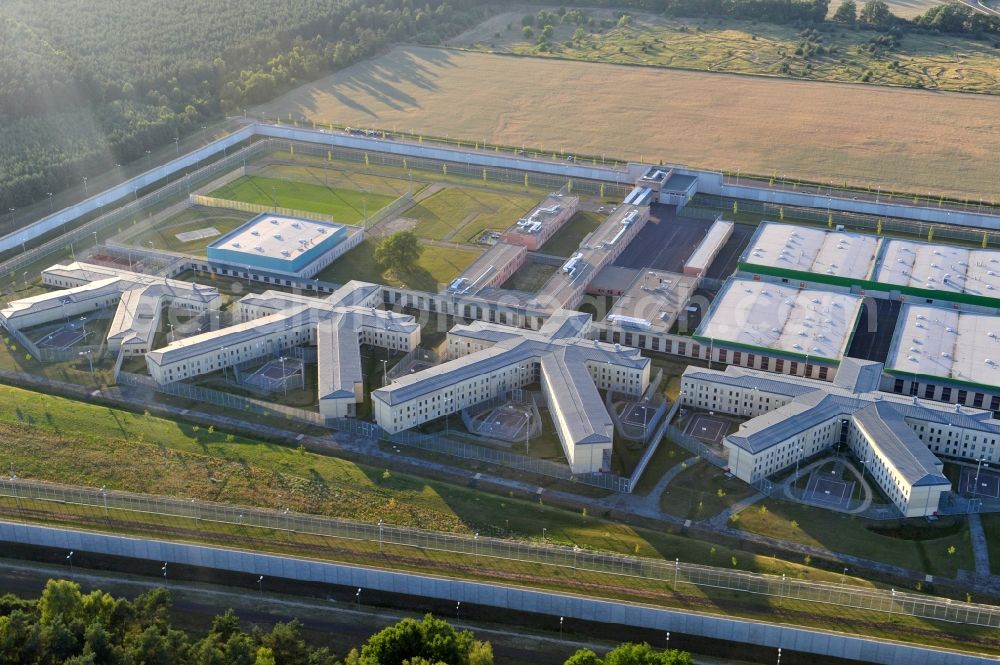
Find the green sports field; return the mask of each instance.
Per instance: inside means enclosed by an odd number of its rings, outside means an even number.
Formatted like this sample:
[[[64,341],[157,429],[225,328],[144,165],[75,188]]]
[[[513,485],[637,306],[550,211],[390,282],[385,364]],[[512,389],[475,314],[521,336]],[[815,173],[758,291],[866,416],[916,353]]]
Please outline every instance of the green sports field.
[[[265,206],[276,206],[326,215],[341,223],[356,224],[391,203],[395,197],[386,195],[292,180],[286,180],[254,175],[242,177],[210,193],[211,197],[238,201]]]

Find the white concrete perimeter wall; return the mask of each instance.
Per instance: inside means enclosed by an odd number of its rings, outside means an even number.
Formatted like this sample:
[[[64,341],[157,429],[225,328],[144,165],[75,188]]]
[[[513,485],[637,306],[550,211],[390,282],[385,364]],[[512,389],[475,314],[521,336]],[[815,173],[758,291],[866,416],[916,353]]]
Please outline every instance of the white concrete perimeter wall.
[[[479,166],[515,169],[564,177],[630,184],[635,180],[626,171],[603,167],[578,165],[573,163],[527,159],[494,153],[455,149],[419,144],[356,136],[340,133],[265,124],[256,124],[255,131],[259,136],[309,142],[414,157],[442,160]]]
[[[885,642],[812,629],[798,628],[590,598],[483,583],[434,577],[219,548],[74,531],[40,526],[0,522],[0,542],[11,542],[126,557],[245,573],[254,579],[260,575],[433,598],[549,615],[553,617],[552,626],[556,626],[555,617],[640,627],[653,630],[677,632],[737,642],[887,665],[974,665],[998,662],[990,658]]]
[[[161,166],[152,169],[109,189],[94,195],[75,205],[65,208],[0,239],[0,252],[8,251],[75,220],[123,198],[133,196],[135,191],[142,189],[172,175],[189,168],[225,149],[249,139],[253,136],[255,128],[251,125],[237,131],[204,147],[181,156]]]
[[[739,185],[723,185],[720,177],[715,181],[699,179],[698,192],[783,205],[800,206],[858,213],[888,217],[895,217],[942,224],[959,225],[989,230],[1000,230],[1000,216],[932,207],[926,207],[869,201],[838,197],[831,197],[777,189]]]

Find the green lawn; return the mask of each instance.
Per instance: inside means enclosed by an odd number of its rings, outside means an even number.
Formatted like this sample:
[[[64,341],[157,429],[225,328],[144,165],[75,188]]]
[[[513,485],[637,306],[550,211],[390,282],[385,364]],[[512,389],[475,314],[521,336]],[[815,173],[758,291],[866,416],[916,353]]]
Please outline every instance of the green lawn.
[[[540,250],[544,253],[560,256],[569,257],[579,246],[586,235],[594,231],[607,218],[605,214],[587,211],[578,211],[567,223],[549,239]]]
[[[244,176],[212,192],[208,196],[266,206],[275,206],[328,215],[338,222],[353,224],[361,221],[392,202],[397,197],[303,182],[295,180],[285,180],[263,176]]]
[[[981,519],[986,535],[989,553],[991,572],[995,575],[1000,575],[1000,514],[994,513],[985,513],[981,515]]]
[[[420,181],[414,181],[405,177],[395,177],[368,173],[357,170],[360,165],[331,161],[317,166],[281,164],[268,164],[256,171],[254,175],[289,181],[297,181],[314,185],[358,192],[365,192],[397,198],[409,192],[414,194],[427,185]]]
[[[785,501],[766,500],[741,513],[735,526],[752,532],[800,543],[827,548],[833,551],[872,559],[938,575],[953,577],[958,569],[974,570],[974,564],[968,526],[964,522],[952,524],[950,518],[933,525],[921,519],[907,521],[927,535],[939,530],[941,537],[919,540],[909,540],[873,532],[872,528],[882,529],[893,526],[894,522],[882,522],[849,516],[824,509]],[[951,546],[955,548],[955,554],[948,554]]]
[[[558,269],[557,267],[539,263],[528,261],[511,276],[501,287],[507,289],[529,292],[533,293],[538,291],[551,277]]]
[[[465,487],[423,479],[281,445],[165,419],[0,385],[0,437],[4,443],[4,462],[23,478],[216,501],[271,508],[288,507],[296,511],[461,532],[506,533],[538,539],[544,526],[549,540],[602,550],[695,561],[705,560],[710,545],[660,531],[642,531],[596,517],[547,506],[544,499],[528,501],[488,494]],[[725,554],[723,563],[734,553],[748,569],[786,571],[788,564],[737,552]],[[820,572],[793,566],[798,574],[823,576]]]
[[[518,219],[538,204],[538,198],[529,195],[495,192],[465,187],[447,187],[436,192],[405,212],[403,216],[417,220],[415,231],[421,237],[438,240],[449,240],[462,243],[475,241],[484,230],[502,231],[513,225]]]
[[[463,271],[480,255],[481,251],[473,249],[461,250],[425,244],[421,256],[415,269],[406,275],[391,275],[384,272],[374,259],[375,244],[373,240],[366,239],[359,246],[345,254],[317,275],[317,279],[343,283],[353,279],[396,286],[402,286],[425,291],[436,292],[440,284],[446,284]]]
[[[149,248],[151,243],[153,248],[200,256],[207,255],[207,246],[252,218],[253,214],[233,210],[195,207],[181,212],[156,225],[156,227],[131,238],[128,243],[134,246]],[[213,226],[220,234],[215,236],[186,242],[177,239],[177,234],[209,228]]]
[[[755,491],[752,487],[735,478],[726,479],[723,470],[703,460],[685,468],[668,486],[660,498],[660,504],[663,511],[676,516],[697,521],[708,519],[718,514],[738,501],[754,495]]]

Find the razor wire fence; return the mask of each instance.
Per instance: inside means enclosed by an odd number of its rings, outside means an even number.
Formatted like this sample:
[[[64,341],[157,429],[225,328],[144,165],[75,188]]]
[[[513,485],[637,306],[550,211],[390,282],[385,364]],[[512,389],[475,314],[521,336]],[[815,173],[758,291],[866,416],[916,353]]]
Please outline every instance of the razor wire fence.
[[[151,378],[128,372],[119,372],[118,381],[121,385],[143,388],[154,392],[179,398],[190,401],[205,403],[236,411],[271,417],[296,420],[307,424],[325,426],[325,420],[319,412],[254,399],[206,387],[179,382],[159,384]]]
[[[628,478],[607,473],[574,474],[568,465],[549,460],[519,454],[508,450],[462,442],[435,434],[428,434],[412,431],[405,431],[389,434],[374,423],[348,418],[327,419],[326,425],[339,431],[382,440],[391,444],[410,447],[429,453],[444,455],[535,474],[555,479],[584,484],[619,493],[630,493]]]
[[[703,458],[717,467],[724,468],[728,466],[728,460],[722,453],[714,450],[706,444],[695,437],[672,425],[668,422],[665,427],[664,433],[670,440],[684,448],[690,452]]]
[[[27,521],[47,504],[67,512],[75,507],[79,518],[101,516],[98,528],[114,529],[117,519],[125,515],[154,529],[162,529],[164,518],[177,519],[217,539],[227,532],[210,529],[213,524],[317,536],[389,546],[407,547],[474,557],[487,572],[492,559],[563,568],[578,573],[603,574],[658,582],[677,593],[683,585],[810,603],[819,603],[857,610],[1000,629],[1000,607],[916,593],[862,586],[845,582],[819,582],[713,566],[600,552],[583,548],[486,536],[457,534],[296,513],[285,509],[268,509],[100,489],[64,486],[13,477],[0,479],[0,497],[6,499],[5,512]]]

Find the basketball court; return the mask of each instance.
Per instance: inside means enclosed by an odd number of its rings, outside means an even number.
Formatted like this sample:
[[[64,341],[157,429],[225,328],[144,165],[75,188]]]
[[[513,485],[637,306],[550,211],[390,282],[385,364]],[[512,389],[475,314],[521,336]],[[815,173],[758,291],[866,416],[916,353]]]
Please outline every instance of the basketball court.
[[[66,350],[86,339],[89,333],[84,328],[71,325],[67,325],[60,328],[45,335],[36,342],[38,347],[42,349],[47,349]]]
[[[848,509],[855,485],[855,481],[847,481],[829,477],[823,473],[815,471],[811,475],[804,494],[804,499],[811,503],[844,510]]]
[[[513,441],[522,436],[528,421],[528,413],[524,409],[515,407],[512,403],[495,408],[479,419],[475,433],[488,437],[509,441]]]
[[[244,385],[268,392],[275,392],[280,390],[301,389],[304,385],[304,366],[301,360],[294,358],[286,358],[282,359],[274,359],[269,361],[249,375],[244,380]]]
[[[994,499],[1000,499],[1000,474],[983,468],[979,469],[968,467],[963,467],[960,482],[960,493],[967,496]]]
[[[697,414],[692,417],[685,430],[686,433],[704,443],[717,446],[721,444],[722,440],[725,436],[730,424],[725,420],[702,414]]]
[[[623,423],[635,427],[641,428],[650,424],[656,412],[656,409],[644,403],[635,402],[628,405],[622,414],[621,419]]]

